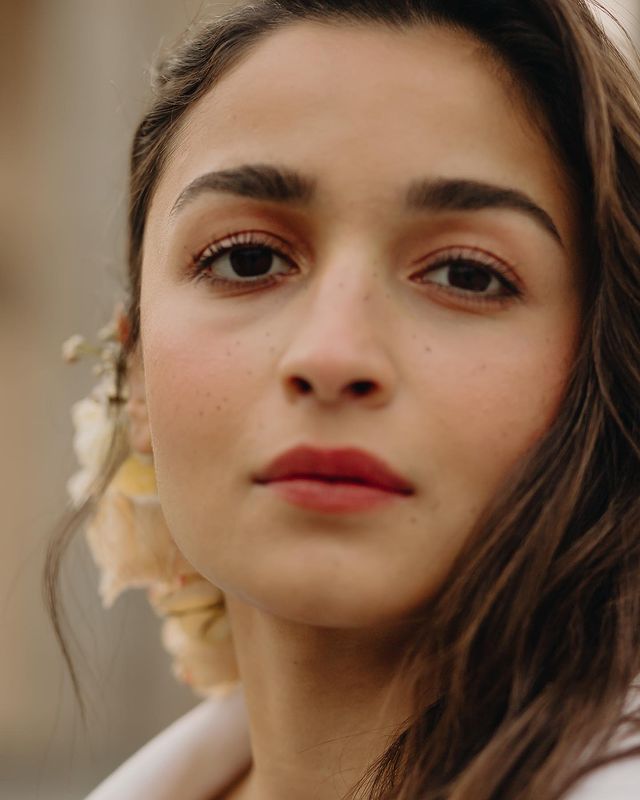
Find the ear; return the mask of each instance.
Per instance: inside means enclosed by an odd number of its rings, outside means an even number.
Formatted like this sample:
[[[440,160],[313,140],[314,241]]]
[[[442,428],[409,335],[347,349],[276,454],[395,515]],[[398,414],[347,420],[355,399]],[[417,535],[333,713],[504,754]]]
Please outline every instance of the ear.
[[[149,423],[146,399],[145,381],[141,349],[139,342],[127,361],[127,383],[129,395],[126,407],[129,429],[129,437],[132,449],[136,452],[144,454],[152,454],[151,433]]]

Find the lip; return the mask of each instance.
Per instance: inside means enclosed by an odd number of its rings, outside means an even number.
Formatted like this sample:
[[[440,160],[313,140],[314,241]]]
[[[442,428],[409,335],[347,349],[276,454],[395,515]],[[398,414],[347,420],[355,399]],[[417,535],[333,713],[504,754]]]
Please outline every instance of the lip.
[[[254,482],[264,485],[275,484],[282,497],[295,504],[322,510],[333,511],[361,510],[389,500],[395,496],[408,496],[414,494],[415,490],[411,483],[378,457],[358,448],[324,449],[303,445],[288,450],[277,457],[254,477]]]

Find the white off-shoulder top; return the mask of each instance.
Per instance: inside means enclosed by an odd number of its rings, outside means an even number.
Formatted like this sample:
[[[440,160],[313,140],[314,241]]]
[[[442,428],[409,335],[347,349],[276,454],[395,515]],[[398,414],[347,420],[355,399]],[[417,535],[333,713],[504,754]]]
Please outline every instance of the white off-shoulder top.
[[[251,752],[247,715],[242,689],[238,689],[226,697],[206,700],[179,719],[140,749],[91,793],[85,800],[213,800],[250,768]],[[640,755],[608,765],[586,777],[567,795],[566,800],[640,800]],[[629,744],[640,744],[637,739]]]

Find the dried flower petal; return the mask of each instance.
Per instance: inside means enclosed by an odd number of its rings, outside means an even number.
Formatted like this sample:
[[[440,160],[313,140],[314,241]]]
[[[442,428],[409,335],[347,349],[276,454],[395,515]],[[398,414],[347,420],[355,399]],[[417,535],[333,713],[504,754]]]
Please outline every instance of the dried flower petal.
[[[109,488],[101,499],[95,514],[87,528],[87,538],[95,561],[102,571],[100,593],[105,607],[110,607],[121,592],[130,587],[148,587],[156,582],[169,583],[177,579],[177,575],[194,572],[192,568],[177,548],[167,527],[157,498],[138,500],[127,496],[121,492]]]
[[[202,609],[211,609],[222,605],[224,601],[223,593],[216,587],[208,581],[195,573],[194,579],[183,587],[166,587],[158,586],[154,587],[149,597],[151,603],[158,613],[165,614],[179,614],[187,612],[192,612]]]
[[[152,459],[145,457],[135,452],[122,464],[111,483],[111,488],[131,498],[157,497],[157,490],[155,472]]]
[[[189,684],[194,691],[203,696],[224,694],[232,690],[236,686],[239,679],[235,654],[231,637],[224,641],[213,644],[190,636],[177,619],[170,618],[165,621],[162,631],[162,640],[165,647],[174,658],[173,667],[174,675],[180,680]]]

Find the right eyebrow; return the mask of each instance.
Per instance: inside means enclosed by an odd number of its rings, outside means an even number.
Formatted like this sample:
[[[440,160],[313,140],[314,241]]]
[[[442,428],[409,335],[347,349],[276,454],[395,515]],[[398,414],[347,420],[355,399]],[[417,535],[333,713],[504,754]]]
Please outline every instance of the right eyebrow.
[[[475,180],[467,179],[430,178],[417,179],[410,184],[405,195],[405,207],[412,211],[477,211],[489,209],[502,209],[514,211],[527,215],[564,247],[561,235],[550,214],[522,191]],[[180,193],[171,210],[170,216],[174,216],[204,193],[217,192],[253,199],[284,204],[308,206],[313,200],[316,190],[316,180],[291,169],[265,164],[249,164],[207,173],[195,179]]]
[[[170,215],[174,215],[202,194],[208,192],[219,192],[259,200],[283,203],[309,205],[315,192],[315,181],[295,171],[268,165],[255,164],[206,173],[193,181],[183,190],[172,207]]]

